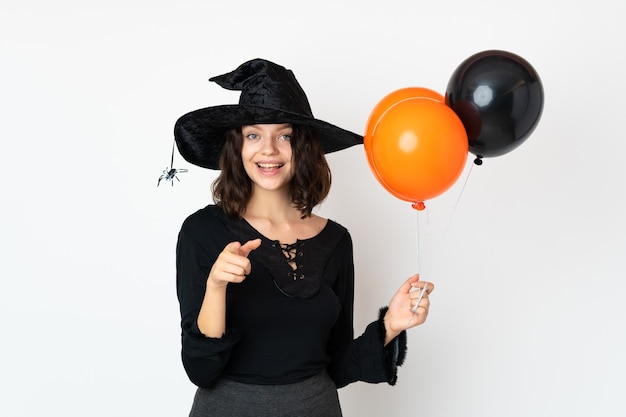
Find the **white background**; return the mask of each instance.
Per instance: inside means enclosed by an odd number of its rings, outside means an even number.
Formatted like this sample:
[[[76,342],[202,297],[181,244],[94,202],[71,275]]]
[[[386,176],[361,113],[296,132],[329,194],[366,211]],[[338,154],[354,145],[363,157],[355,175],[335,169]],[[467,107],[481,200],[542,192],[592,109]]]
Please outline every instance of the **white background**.
[[[236,102],[239,96],[206,81],[254,57],[266,58],[292,68],[308,95],[316,116],[362,134],[371,108],[385,95],[401,87],[420,86],[444,92],[453,70],[468,56],[487,49],[506,49],[527,59],[541,76],[545,91],[544,115],[532,136],[519,149],[475,167],[469,162],[459,182],[420,214],[386,192],[370,173],[362,146],[328,156],[334,176],[333,191],[318,212],[348,226],[354,238],[357,281],[355,330],[360,333],[406,278],[418,270],[436,284],[429,321],[409,334],[409,354],[395,387],[357,383],[339,391],[345,416],[624,416],[626,387],[625,222],[624,128],[626,4],[620,0],[575,3],[555,0],[387,1],[70,1],[0,0],[0,213],[0,416],[185,416],[195,393],[180,364],[179,320],[175,290],[175,240],[184,217],[211,202],[209,186],[216,173],[189,165],[177,155],[174,166],[189,169],[175,185],[156,186],[158,175],[169,165],[174,121],[182,114],[201,107]]]

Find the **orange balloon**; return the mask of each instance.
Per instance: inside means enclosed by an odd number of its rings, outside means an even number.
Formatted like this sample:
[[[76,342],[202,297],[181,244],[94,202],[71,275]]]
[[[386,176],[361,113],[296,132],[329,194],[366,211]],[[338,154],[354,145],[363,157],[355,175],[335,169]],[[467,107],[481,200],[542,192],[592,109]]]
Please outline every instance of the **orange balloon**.
[[[381,99],[373,109],[370,114],[366,127],[366,131],[364,137],[364,146],[367,152],[372,132],[374,127],[383,114],[391,107],[402,100],[414,98],[428,98],[439,102],[444,103],[445,99],[443,95],[431,89],[420,87],[407,87],[391,92]]]
[[[371,139],[374,128],[385,112],[394,105],[404,100],[418,98],[423,98],[433,100],[439,102],[444,103],[445,99],[443,95],[431,89],[420,87],[406,87],[392,92],[383,97],[372,110],[368,119],[364,136],[364,148],[366,153],[369,166],[374,175],[381,184],[384,182],[373,165],[370,155]],[[401,195],[397,195],[394,191],[386,187],[391,194],[398,198],[403,199]]]
[[[408,98],[395,103],[386,110],[372,128],[369,146],[366,150],[373,172],[383,187],[393,195],[405,201],[413,202],[413,207],[420,209],[424,207],[423,201],[436,197],[451,187],[461,175],[468,156],[468,141],[465,127],[455,112],[442,102],[425,98]]]

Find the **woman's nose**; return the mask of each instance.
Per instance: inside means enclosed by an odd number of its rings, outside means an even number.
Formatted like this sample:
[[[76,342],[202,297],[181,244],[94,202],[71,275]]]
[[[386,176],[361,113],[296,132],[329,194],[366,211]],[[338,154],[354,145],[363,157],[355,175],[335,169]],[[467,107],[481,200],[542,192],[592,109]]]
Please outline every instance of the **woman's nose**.
[[[277,151],[277,147],[274,139],[270,137],[268,138],[264,138],[262,142],[262,152],[265,154],[275,154]]]

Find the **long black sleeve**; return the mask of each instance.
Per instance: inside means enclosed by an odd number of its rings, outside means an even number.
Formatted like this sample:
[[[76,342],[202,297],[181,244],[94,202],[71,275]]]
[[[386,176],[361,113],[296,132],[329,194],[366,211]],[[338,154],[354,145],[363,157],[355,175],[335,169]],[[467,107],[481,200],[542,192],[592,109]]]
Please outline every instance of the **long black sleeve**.
[[[207,338],[198,330],[197,319],[206,289],[206,281],[213,262],[226,244],[230,237],[216,228],[208,228],[205,222],[200,222],[198,216],[190,216],[183,225],[179,234],[177,246],[177,293],[179,301],[181,317],[182,361],[188,376],[195,385],[206,387],[212,385],[221,375],[229,359],[233,346],[241,339],[238,331],[231,329],[221,338]],[[212,238],[202,238],[203,234]]]
[[[397,379],[397,367],[403,363],[407,346],[406,337],[406,332],[403,332],[386,346],[384,346],[385,336],[385,330],[383,319],[386,308],[380,309],[378,320],[369,324],[361,336],[354,339],[353,323],[354,285],[353,246],[348,233],[343,244],[338,246],[337,250],[344,253],[336,253],[335,261],[344,260],[335,265],[328,265],[328,268],[337,268],[339,275],[344,278],[336,281],[334,290],[342,300],[342,311],[333,329],[329,346],[332,358],[328,368],[330,374],[338,388],[345,386],[353,382],[360,381],[375,383],[386,382],[394,386]]]

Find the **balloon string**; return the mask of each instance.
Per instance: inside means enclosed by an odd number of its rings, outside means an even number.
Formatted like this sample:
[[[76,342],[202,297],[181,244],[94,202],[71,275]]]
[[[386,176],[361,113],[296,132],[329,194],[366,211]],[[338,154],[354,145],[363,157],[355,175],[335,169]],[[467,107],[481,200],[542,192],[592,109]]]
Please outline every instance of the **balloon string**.
[[[435,260],[434,258],[431,274],[435,274],[434,270],[439,266],[440,259],[443,253],[442,248],[445,242],[448,230],[451,225],[459,204],[462,196],[465,190],[469,180],[474,164],[472,163],[468,171],[461,189],[458,196],[443,233],[442,236],[437,245],[438,249],[435,255]]]
[[[419,218],[420,212],[416,210],[415,209],[416,217],[416,239],[417,261],[417,273],[420,274],[421,272],[421,259],[420,240],[420,231],[419,222],[420,224]]]
[[[469,168],[465,177],[465,179],[447,223],[442,236],[438,244],[439,249],[435,255],[435,259],[431,266],[434,268],[438,265],[440,256],[442,255],[441,247],[444,243],[447,235],[448,230],[452,222],[455,215],[461,199],[468,184],[474,166],[473,162]],[[425,279],[421,275],[422,271],[420,243],[421,232],[420,227],[420,214],[425,212],[428,216],[428,206],[425,210],[421,211],[419,210],[415,210],[416,216],[416,238],[417,260],[417,273],[420,274],[420,279]],[[433,274],[433,271],[429,272]]]
[[[468,183],[468,181],[472,172],[474,165],[472,162],[471,164],[461,189],[454,206],[448,222],[444,231],[442,239],[444,241],[453,218],[457,210],[459,203]]]

